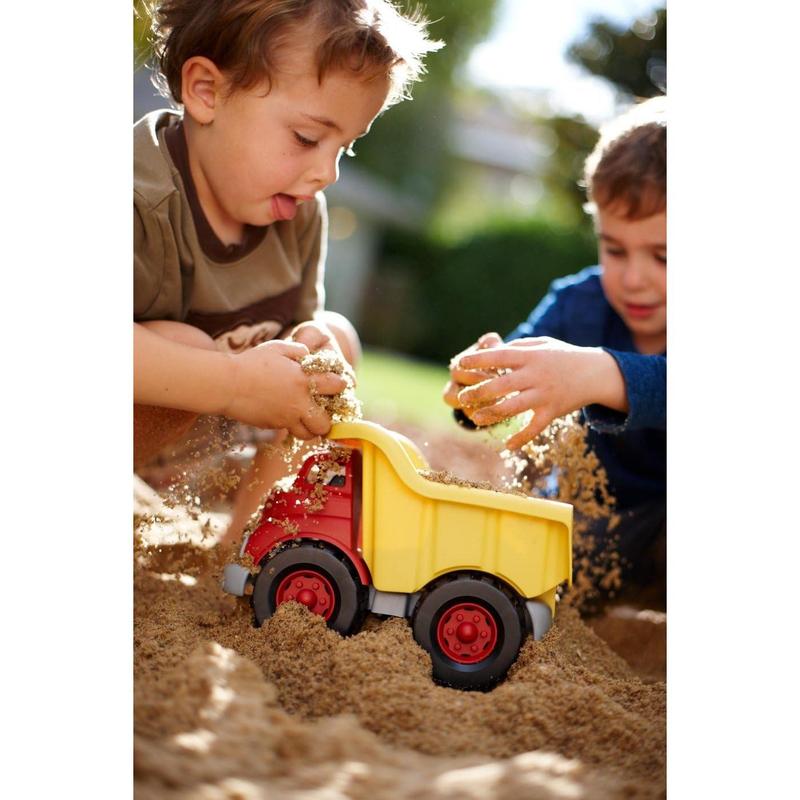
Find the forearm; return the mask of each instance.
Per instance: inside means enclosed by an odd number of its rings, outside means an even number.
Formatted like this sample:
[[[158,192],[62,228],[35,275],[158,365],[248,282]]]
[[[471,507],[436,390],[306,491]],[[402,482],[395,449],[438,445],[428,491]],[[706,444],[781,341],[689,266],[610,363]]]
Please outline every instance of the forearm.
[[[629,409],[629,402],[625,380],[622,372],[613,356],[601,348],[583,348],[582,358],[583,362],[582,374],[579,381],[583,388],[583,392],[579,397],[577,408],[592,405],[600,405],[626,415]]]
[[[222,414],[229,405],[233,396],[234,384],[234,367],[232,356],[217,351],[199,348],[177,342],[159,335],[139,324],[134,324],[134,403],[174,408],[205,414]]]
[[[588,423],[599,432],[619,433],[625,430],[644,429],[650,428],[662,430],[666,430],[666,357],[662,355],[647,355],[609,349],[605,353],[615,361],[625,387],[628,408],[624,409],[606,403],[588,404],[584,410]]]

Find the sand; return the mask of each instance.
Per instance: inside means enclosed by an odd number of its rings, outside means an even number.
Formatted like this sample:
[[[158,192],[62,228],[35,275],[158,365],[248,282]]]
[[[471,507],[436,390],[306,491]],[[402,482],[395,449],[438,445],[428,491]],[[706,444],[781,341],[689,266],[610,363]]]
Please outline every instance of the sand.
[[[134,574],[135,792],[138,798],[649,798],[665,796],[665,686],[655,663],[640,665],[638,672],[582,621],[576,610],[561,603],[552,629],[540,643],[527,640],[506,681],[488,693],[461,692],[432,684],[429,655],[416,645],[405,620],[370,616],[361,632],[346,639],[329,630],[322,621],[297,604],[287,603],[260,629],[254,628],[248,600],[224,595],[219,584],[221,566],[230,557],[213,548],[214,537],[224,528],[225,516],[160,505],[157,496],[138,481],[134,522],[139,531]],[[631,620],[651,632],[653,641],[663,641],[661,621],[616,610],[605,634],[637,651],[623,631]],[[487,479],[480,465],[469,479]]]
[[[301,362],[302,369],[311,376],[322,373],[331,373],[339,375],[345,380],[346,386],[338,395],[328,396],[319,394],[312,382],[311,394],[314,401],[326,411],[333,422],[344,421],[362,418],[362,406],[355,393],[355,374],[352,368],[345,360],[341,354],[332,350],[319,350],[304,357]]]

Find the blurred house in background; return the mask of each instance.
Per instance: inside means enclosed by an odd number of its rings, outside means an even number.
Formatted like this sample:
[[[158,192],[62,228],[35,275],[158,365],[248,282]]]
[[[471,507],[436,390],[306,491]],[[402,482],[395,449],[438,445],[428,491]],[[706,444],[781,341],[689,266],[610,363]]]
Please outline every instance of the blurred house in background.
[[[487,220],[535,214],[544,194],[543,171],[556,146],[548,132],[533,123],[530,109],[540,104],[538,94],[507,90],[485,91],[465,93],[458,98],[454,109],[449,140],[449,153],[455,162],[452,185],[438,208],[436,229],[449,239],[456,239],[486,226]],[[520,94],[526,95],[524,104],[520,102]]]

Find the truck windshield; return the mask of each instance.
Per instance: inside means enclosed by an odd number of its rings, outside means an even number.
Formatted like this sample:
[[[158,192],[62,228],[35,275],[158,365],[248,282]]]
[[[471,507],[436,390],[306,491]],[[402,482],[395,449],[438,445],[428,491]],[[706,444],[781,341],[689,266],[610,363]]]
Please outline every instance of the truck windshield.
[[[323,467],[317,462],[310,467],[307,474],[306,479],[311,485],[320,483],[324,485],[339,487],[345,486],[346,480],[346,467],[342,465],[327,466]]]

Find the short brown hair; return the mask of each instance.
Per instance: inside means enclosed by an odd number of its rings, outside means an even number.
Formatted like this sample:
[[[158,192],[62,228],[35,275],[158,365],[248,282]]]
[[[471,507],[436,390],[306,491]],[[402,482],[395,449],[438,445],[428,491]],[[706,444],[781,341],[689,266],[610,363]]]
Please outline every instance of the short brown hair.
[[[153,38],[158,70],[156,82],[163,94],[181,103],[181,72],[184,62],[194,56],[208,57],[230,79],[232,88],[251,88],[264,80],[270,83],[276,68],[276,54],[298,28],[309,25],[314,31],[316,43],[315,61],[319,80],[332,70],[346,69],[365,79],[382,74],[389,78],[391,86],[386,106],[408,97],[410,84],[420,79],[424,71],[423,56],[438,49],[444,44],[427,38],[426,21],[419,12],[403,16],[389,0],[162,0],[151,4]]]
[[[588,196],[587,211],[594,213],[598,207],[612,209],[628,220],[642,219],[664,211],[667,203],[667,147],[666,96],[660,96],[639,104],[601,129],[600,139],[586,161],[583,180]]]

